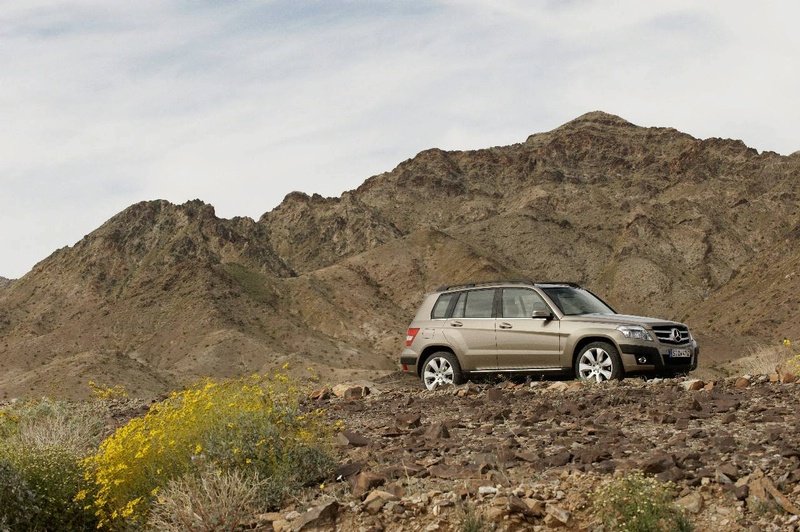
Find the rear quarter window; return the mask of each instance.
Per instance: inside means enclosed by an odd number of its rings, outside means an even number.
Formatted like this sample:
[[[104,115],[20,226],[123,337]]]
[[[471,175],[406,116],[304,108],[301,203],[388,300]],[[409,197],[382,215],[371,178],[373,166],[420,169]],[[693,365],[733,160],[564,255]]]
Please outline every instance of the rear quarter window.
[[[449,308],[451,303],[455,297],[459,295],[458,293],[446,293],[441,295],[440,295],[435,304],[431,313],[431,319],[443,319],[447,317],[447,312]]]

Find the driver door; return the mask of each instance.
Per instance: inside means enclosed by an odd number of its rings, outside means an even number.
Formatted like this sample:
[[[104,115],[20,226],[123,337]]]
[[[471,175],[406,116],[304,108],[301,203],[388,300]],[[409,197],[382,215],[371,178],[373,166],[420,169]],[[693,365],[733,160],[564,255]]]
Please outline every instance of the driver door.
[[[497,319],[496,337],[499,369],[520,369],[551,368],[560,366],[560,322],[556,319],[531,318],[534,310],[551,310],[538,293],[529,288],[502,288],[500,315]]]

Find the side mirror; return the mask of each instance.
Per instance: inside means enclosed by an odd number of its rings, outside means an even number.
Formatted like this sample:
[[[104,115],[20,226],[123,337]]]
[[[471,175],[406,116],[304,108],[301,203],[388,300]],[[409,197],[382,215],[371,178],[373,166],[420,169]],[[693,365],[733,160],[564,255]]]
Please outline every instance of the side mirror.
[[[548,310],[534,310],[532,314],[532,318],[537,319],[543,319],[548,320],[553,318],[553,317],[552,313]]]

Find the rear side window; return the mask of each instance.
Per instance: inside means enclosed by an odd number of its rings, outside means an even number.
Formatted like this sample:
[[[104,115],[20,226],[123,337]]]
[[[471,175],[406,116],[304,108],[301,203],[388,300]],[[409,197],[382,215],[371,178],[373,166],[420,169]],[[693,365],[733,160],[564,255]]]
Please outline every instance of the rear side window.
[[[457,303],[453,314],[453,318],[493,318],[494,299],[495,289],[487,289],[485,290],[476,290],[463,292]]]
[[[441,319],[446,318],[447,312],[451,302],[460,293],[446,293],[441,295],[436,302],[431,313],[431,319]]]

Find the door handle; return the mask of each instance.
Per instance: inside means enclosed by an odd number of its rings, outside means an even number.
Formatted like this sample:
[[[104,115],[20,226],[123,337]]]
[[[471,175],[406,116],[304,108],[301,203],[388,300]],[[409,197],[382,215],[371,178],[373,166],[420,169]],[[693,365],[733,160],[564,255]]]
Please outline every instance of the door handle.
[[[512,327],[512,325],[506,322],[502,322],[497,326],[501,329],[511,329]]]
[[[462,327],[463,325],[463,323],[459,321],[453,321],[449,324],[453,327]]]

